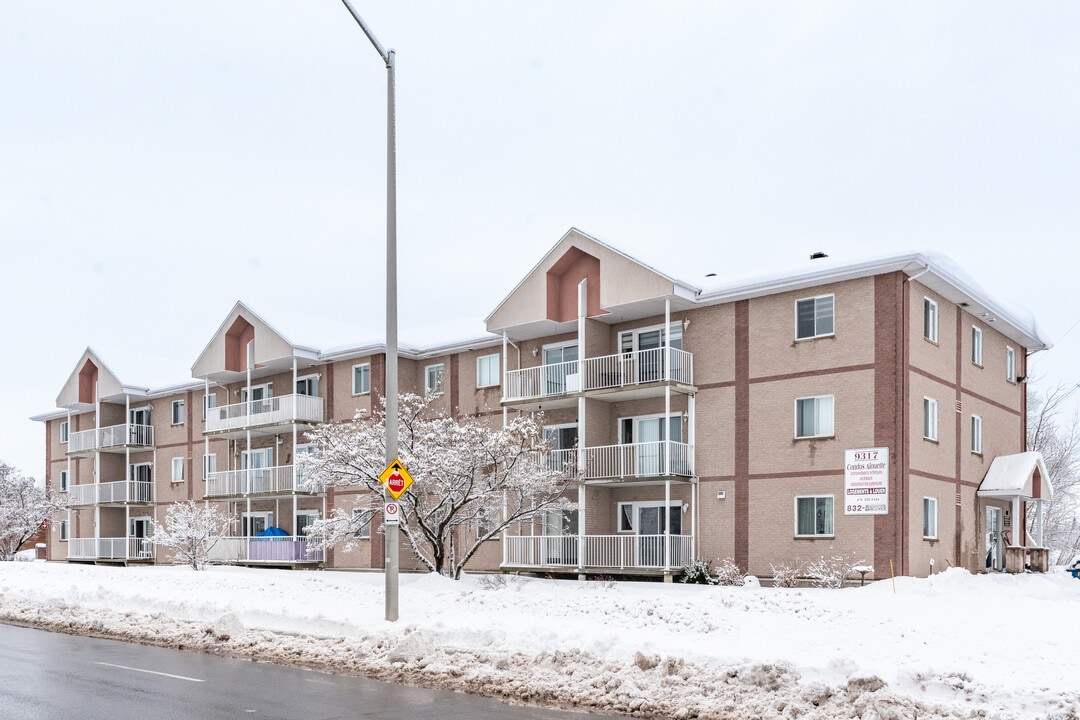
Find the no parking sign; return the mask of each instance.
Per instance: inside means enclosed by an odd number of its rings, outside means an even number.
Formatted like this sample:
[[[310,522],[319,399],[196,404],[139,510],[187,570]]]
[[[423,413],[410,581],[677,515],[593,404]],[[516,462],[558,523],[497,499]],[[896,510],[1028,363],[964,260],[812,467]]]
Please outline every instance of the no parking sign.
[[[399,524],[400,510],[399,504],[395,502],[386,502],[384,506],[384,524]]]

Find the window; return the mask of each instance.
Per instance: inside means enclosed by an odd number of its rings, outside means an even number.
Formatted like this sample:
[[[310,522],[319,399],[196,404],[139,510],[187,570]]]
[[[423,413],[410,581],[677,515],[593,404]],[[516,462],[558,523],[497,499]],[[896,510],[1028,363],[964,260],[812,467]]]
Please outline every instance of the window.
[[[634,532],[634,527],[633,518],[634,512],[632,503],[618,503],[618,532]]]
[[[425,391],[430,393],[437,394],[443,393],[444,363],[430,365],[425,368]]]
[[[795,497],[796,523],[796,536],[830,536],[834,535],[833,518],[833,496],[828,496]]]
[[[1006,347],[1006,377],[1009,382],[1016,382],[1016,354],[1014,349],[1010,347]]]
[[[202,415],[204,421],[207,416],[208,411],[216,407],[216,394],[212,393],[208,393],[203,396]]]
[[[68,541],[69,537],[69,524],[67,520],[61,520],[59,523],[59,541],[64,542]]]
[[[184,474],[185,458],[181,457],[174,457],[171,462],[172,474],[172,482],[176,483],[184,481]]]
[[[980,416],[976,415],[972,415],[971,432],[971,452],[978,454],[982,454],[982,420]]]
[[[64,421],[59,424],[59,442],[62,444],[67,443],[69,438],[69,421]]]
[[[203,454],[203,474],[202,476],[204,480],[208,479],[212,474],[216,472],[216,454]]]
[[[185,419],[185,407],[184,400],[174,400],[171,404],[171,423],[175,425],[184,423]]]
[[[60,492],[67,492],[69,488],[69,476],[67,470],[61,470],[59,476],[59,488]]]
[[[929,340],[936,343],[938,340],[938,307],[937,303],[929,298],[924,298],[924,337]]]
[[[815,297],[796,301],[796,339],[801,339],[832,335],[834,331],[834,295],[829,295]]]
[[[354,536],[358,538],[371,538],[371,525],[372,511],[368,509],[358,508],[353,508],[353,514]]]
[[[490,387],[499,385],[499,373],[500,357],[497,353],[492,355],[482,356],[477,358],[477,387]]]
[[[318,396],[319,392],[318,383],[318,375],[311,375],[298,378],[296,384],[296,394],[308,396]]]
[[[476,527],[477,537],[483,537],[494,531],[498,523],[498,509],[489,505],[484,505],[479,508],[476,519]]]
[[[352,393],[353,395],[370,393],[370,363],[353,365],[352,379]]]
[[[795,434],[796,438],[823,437],[833,436],[834,432],[833,414],[834,404],[834,397],[830,395],[796,399],[796,423]]]
[[[295,521],[295,536],[298,538],[303,538],[307,536],[307,528],[311,526],[314,522],[318,520],[320,514],[318,510],[300,510],[296,512]]]
[[[938,425],[937,402],[933,398],[924,397],[923,405],[924,407],[924,438],[930,440],[938,440]]]
[[[928,497],[923,497],[923,511],[924,515],[923,522],[923,535],[924,539],[937,539],[937,502],[936,498]]]
[[[972,335],[971,339],[972,343],[971,360],[973,364],[981,366],[983,361],[983,353],[982,332],[980,328],[972,325]]]

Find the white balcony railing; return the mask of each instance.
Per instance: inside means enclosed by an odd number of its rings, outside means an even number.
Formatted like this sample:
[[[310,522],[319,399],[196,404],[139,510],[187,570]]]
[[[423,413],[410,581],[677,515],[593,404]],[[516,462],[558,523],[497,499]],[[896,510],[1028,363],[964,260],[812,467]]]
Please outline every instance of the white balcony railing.
[[[324,418],[324,403],[321,397],[295,394],[257,400],[253,400],[215,408],[208,410],[206,418],[206,432],[211,433],[245,429],[254,427],[295,423],[321,423]]]
[[[128,424],[116,425],[75,432],[69,434],[68,449],[68,454],[113,448],[134,447],[152,447],[154,443],[154,428],[150,425]]]
[[[574,449],[542,452],[537,454],[538,462],[549,468],[568,471],[574,476],[589,480],[673,476],[682,477],[693,477],[693,468],[691,448],[689,444],[671,441],[655,441],[584,448],[585,462],[584,475],[578,469],[578,450]]]
[[[68,540],[68,559],[97,560],[153,560],[155,556],[154,547],[151,541],[146,538],[127,538],[73,538]]]
[[[294,465],[252,468],[211,473],[207,478],[206,493],[207,497],[242,496],[269,493],[316,492],[315,487],[304,482],[303,475]]]
[[[623,534],[617,535],[555,536],[506,536],[503,542],[503,567],[617,569],[621,570],[642,569],[675,569],[683,567],[692,557],[693,537],[686,535],[640,535]]]
[[[77,485],[69,486],[69,503],[73,506],[81,506],[114,503],[154,503],[154,487],[151,481],[119,481],[113,482]]]
[[[575,394],[580,392],[637,386],[661,382],[671,382],[688,385],[693,385],[693,357],[690,353],[674,348],[664,347],[507,371],[505,376],[503,401],[524,401]]]
[[[247,562],[290,563],[323,562],[323,551],[305,537],[285,536],[269,536],[267,537],[226,537],[218,541],[210,551],[211,561],[219,563],[242,563]]]

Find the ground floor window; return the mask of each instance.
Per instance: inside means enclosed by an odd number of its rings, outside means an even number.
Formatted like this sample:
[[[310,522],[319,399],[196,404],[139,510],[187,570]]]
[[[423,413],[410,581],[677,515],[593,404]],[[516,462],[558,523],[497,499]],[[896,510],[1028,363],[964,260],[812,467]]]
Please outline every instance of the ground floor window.
[[[832,496],[809,496],[795,498],[796,526],[796,536],[832,536],[834,532],[833,518],[834,512]]]
[[[937,499],[930,497],[923,497],[923,537],[926,539],[937,539]]]
[[[355,529],[353,533],[356,538],[370,539],[371,535],[371,528],[372,510],[364,508],[353,508],[353,525]]]
[[[618,503],[618,532],[631,532],[641,535],[658,535],[665,534],[669,523],[671,535],[678,535],[682,533],[681,523],[682,519],[681,502],[670,503],[665,517],[663,502],[626,502]]]

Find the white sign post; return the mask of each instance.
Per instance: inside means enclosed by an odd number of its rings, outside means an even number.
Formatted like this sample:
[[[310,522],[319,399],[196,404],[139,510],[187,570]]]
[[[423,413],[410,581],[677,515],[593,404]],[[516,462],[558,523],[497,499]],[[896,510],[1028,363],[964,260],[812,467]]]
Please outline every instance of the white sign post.
[[[889,470],[889,448],[866,448],[845,451],[844,515],[878,515],[888,514]]]

